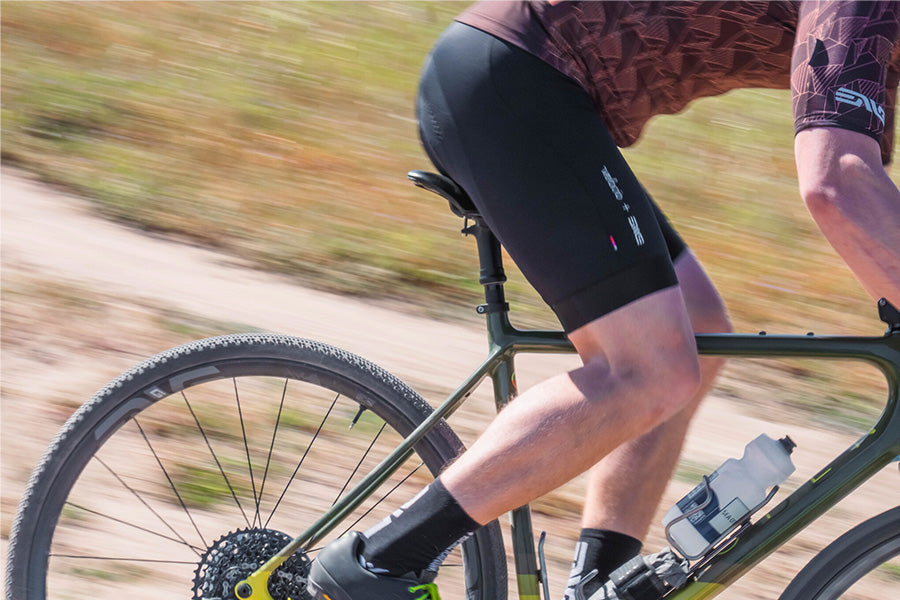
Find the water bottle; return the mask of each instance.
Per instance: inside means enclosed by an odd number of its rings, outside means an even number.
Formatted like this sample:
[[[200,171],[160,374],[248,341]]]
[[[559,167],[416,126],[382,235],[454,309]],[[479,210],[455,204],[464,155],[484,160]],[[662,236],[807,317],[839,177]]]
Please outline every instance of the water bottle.
[[[669,510],[663,519],[663,525],[667,525],[680,516],[702,505],[711,493],[710,502],[699,512],[672,525],[668,532],[669,540],[682,555],[690,559],[699,558],[721,540],[766,499],[767,489],[783,482],[795,469],[789,456],[796,445],[788,436],[776,441],[764,434],[747,444],[742,459],[728,459],[708,477],[709,487],[704,483],[694,489]]]

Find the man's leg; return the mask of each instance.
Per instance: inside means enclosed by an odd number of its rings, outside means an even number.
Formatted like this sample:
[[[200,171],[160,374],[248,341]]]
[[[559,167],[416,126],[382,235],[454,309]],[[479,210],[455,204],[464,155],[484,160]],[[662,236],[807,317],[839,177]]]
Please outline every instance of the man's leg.
[[[583,367],[546,381],[525,392],[503,411],[473,446],[440,477],[445,487],[473,519],[482,524],[559,486],[583,472],[620,445],[647,432],[682,410],[694,395],[700,379],[692,330],[679,287],[673,287],[649,295],[586,325],[569,335],[585,363]]]
[[[583,530],[570,581],[570,587],[596,568],[599,574],[586,587],[587,594],[600,587],[610,572],[640,551],[640,542],[647,533],[660,500],[675,468],[690,421],[700,401],[709,390],[725,359],[720,358],[700,358],[700,385],[696,394],[675,416],[638,438],[619,447],[591,469],[582,522]],[[693,329],[697,333],[727,332],[731,330],[724,304],[694,255],[686,250],[674,263]]]
[[[690,421],[699,403],[712,386],[715,378],[724,363],[722,358],[701,358],[700,363],[701,376],[698,391],[679,413],[648,433],[617,449],[592,469],[582,523],[584,527],[611,529],[641,539],[647,534],[658,504],[675,468]],[[686,252],[675,264],[693,328],[695,333],[718,333],[730,331],[730,325],[721,300],[692,253]],[[628,494],[617,493],[628,489]]]

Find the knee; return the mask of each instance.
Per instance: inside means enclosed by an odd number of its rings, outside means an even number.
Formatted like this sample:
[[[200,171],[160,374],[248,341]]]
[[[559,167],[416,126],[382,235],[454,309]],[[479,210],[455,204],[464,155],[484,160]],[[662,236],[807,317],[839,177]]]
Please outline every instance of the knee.
[[[590,403],[609,394],[626,399],[617,408],[628,413],[628,421],[640,430],[649,430],[686,407],[700,387],[701,374],[693,327],[680,288],[670,288],[631,304],[574,332],[570,336],[586,367],[578,376],[582,381],[577,383]]]
[[[622,374],[622,379],[626,385],[638,391],[634,408],[636,413],[640,413],[643,426],[648,430],[669,419],[689,405],[701,386],[701,371],[694,338],[684,339],[680,347],[669,347],[629,366]]]
[[[650,417],[658,422],[663,422],[686,407],[697,393],[701,382],[701,372],[695,344],[692,337],[689,346],[677,354],[661,357],[656,360],[651,373],[653,380],[650,386],[652,396],[655,400]]]

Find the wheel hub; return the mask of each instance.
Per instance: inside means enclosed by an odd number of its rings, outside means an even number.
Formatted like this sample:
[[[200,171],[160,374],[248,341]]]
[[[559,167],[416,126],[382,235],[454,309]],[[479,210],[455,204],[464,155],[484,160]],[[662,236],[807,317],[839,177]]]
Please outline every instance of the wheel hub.
[[[291,541],[291,537],[281,532],[269,529],[242,529],[224,535],[209,546],[197,565],[193,582],[193,600],[239,600],[235,593],[235,586],[261,566]],[[268,581],[268,591],[274,600],[307,600],[311,598],[306,591],[306,583],[311,561],[303,551],[294,554],[273,572]]]

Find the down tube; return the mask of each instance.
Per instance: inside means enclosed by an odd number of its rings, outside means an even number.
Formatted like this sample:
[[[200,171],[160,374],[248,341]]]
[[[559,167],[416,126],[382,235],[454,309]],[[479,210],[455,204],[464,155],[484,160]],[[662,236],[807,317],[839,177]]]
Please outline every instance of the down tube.
[[[697,336],[701,354],[767,358],[787,357],[832,358],[859,359],[873,364],[883,372],[888,383],[889,395],[885,409],[876,425],[858,441],[744,532],[733,546],[710,561],[687,587],[671,596],[671,600],[701,600],[717,596],[733,582],[893,459],[900,451],[900,338],[827,338],[784,336],[763,339],[759,336]]]

